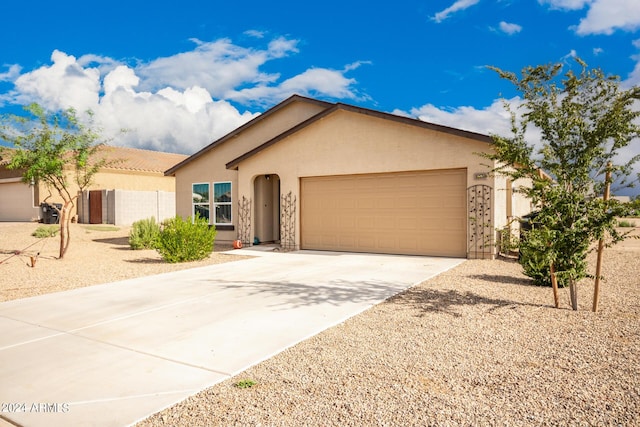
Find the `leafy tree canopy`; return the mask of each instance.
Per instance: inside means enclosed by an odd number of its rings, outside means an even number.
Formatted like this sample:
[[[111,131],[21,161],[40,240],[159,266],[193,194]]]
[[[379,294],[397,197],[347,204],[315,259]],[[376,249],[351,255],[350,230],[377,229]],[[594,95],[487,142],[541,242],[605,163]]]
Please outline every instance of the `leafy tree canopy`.
[[[521,116],[506,104],[512,119],[512,136],[494,136],[495,152],[487,157],[499,162],[495,172],[506,175],[513,180],[524,179],[531,186],[523,186],[518,189],[530,199],[538,211],[533,231],[527,233],[521,252],[525,273],[540,281],[549,281],[550,273],[554,269],[561,284],[568,284],[573,288],[577,281],[587,276],[586,257],[591,243],[608,234],[614,243],[625,237],[615,230],[615,218],[625,213],[627,206],[612,199],[604,201],[601,197],[608,182],[615,181],[622,187],[632,185],[636,179],[632,174],[634,164],[640,159],[639,154],[625,161],[621,160],[621,150],[631,144],[638,144],[640,111],[634,109],[635,102],[640,98],[640,88],[622,89],[619,78],[605,75],[600,69],[589,69],[583,61],[576,59],[579,71],[569,70],[563,73],[566,67],[562,64],[530,66],[523,69],[520,76],[491,66],[501,77],[511,82],[520,93],[523,100]],[[535,144],[529,142],[525,137],[529,125],[540,132],[540,141]],[[607,180],[607,171],[612,178]]]
[[[8,159],[7,168],[22,171],[22,180],[27,183],[43,183],[58,194],[64,202],[60,215],[61,230],[60,237],[60,258],[64,257],[70,241],[69,224],[71,219],[70,212],[75,205],[77,192],[88,188],[95,173],[106,163],[96,156],[100,134],[90,126],[83,125],[78,119],[75,110],[70,109],[57,113],[46,112],[39,104],[32,104],[23,108],[27,114],[22,116],[12,114],[3,116],[0,128],[0,138],[12,145],[12,149],[0,149]],[[89,113],[90,122],[93,116]]]

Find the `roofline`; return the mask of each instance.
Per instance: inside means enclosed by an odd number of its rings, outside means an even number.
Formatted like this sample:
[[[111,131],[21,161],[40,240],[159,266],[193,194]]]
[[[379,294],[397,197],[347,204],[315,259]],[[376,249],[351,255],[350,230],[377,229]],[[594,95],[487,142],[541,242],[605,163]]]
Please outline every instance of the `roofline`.
[[[302,101],[322,106],[327,108],[333,106],[333,104],[328,102],[306,97],[300,95],[294,94],[271,108],[220,138],[212,142],[184,160],[180,162],[164,172],[165,176],[174,175],[177,170],[194,160],[205,154],[212,149],[235,137],[250,127],[274,114],[278,111],[296,101]]]
[[[341,103],[335,103],[333,107],[323,111],[291,128],[283,133],[277,136],[231,161],[226,164],[226,169],[237,169],[238,164],[242,161],[254,155],[272,145],[317,121],[339,110],[347,111],[385,119],[413,126],[416,126],[436,131],[476,140],[481,142],[492,143],[492,138],[487,135],[423,121],[419,119],[411,118]]]
[[[488,135],[443,125],[428,122],[415,118],[408,117],[365,108],[347,104],[337,103],[336,106],[348,111],[357,112],[363,114],[387,119],[411,125],[414,125],[425,128],[454,135],[477,140],[483,142],[491,143],[494,140]]]

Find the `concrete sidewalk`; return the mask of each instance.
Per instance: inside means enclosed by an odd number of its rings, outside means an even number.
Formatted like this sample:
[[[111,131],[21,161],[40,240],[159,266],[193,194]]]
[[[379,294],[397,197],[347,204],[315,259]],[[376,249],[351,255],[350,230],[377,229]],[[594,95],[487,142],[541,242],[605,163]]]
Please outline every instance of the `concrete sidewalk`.
[[[0,304],[0,417],[23,426],[117,426],[130,425],[187,397],[228,378],[263,360],[360,312],[407,288],[461,263],[462,259],[299,251],[290,253],[265,252],[247,249],[233,252],[258,255],[256,258],[89,287]]]

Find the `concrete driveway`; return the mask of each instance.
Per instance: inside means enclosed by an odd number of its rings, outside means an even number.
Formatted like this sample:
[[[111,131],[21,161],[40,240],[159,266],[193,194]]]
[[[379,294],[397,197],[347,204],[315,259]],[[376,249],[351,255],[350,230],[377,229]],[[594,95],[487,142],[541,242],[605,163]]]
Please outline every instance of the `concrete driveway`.
[[[366,309],[405,289],[461,263],[460,259],[300,251],[289,253],[267,252],[246,249],[234,253],[258,254],[256,258],[89,287],[0,304],[0,418],[25,426],[118,426],[129,425],[230,377],[261,361]]]

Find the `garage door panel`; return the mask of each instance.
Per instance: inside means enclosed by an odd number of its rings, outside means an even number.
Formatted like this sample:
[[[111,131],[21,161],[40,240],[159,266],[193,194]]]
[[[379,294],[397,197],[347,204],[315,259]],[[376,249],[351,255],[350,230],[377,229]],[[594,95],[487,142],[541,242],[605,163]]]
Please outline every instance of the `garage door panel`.
[[[396,228],[400,231],[410,231],[419,229],[422,225],[420,221],[415,217],[396,217]]]
[[[418,208],[418,202],[415,197],[411,197],[401,196],[403,197],[398,197],[396,200],[395,206],[400,210],[410,209],[411,210]]]
[[[372,194],[371,196],[354,201],[353,206],[351,207],[358,209],[374,209],[378,207],[377,202],[378,204],[378,202]]]
[[[346,217],[348,218],[339,218],[337,222],[338,222],[338,228],[343,229],[347,229],[351,228],[352,229],[356,228],[356,222],[355,218],[351,217]]]
[[[1,196],[0,207],[0,221],[31,221],[37,215],[37,211],[34,207],[34,201],[33,188],[22,182],[10,182],[6,183],[0,183],[0,192]]]
[[[392,174],[380,174],[301,178],[301,242],[304,249],[453,256],[466,256],[466,169],[457,170],[423,171]]]
[[[366,236],[364,237],[360,236],[356,238],[355,237],[356,245],[359,247],[368,247],[375,246],[376,244],[376,238],[373,236]],[[347,250],[348,246],[343,246],[341,250]]]

